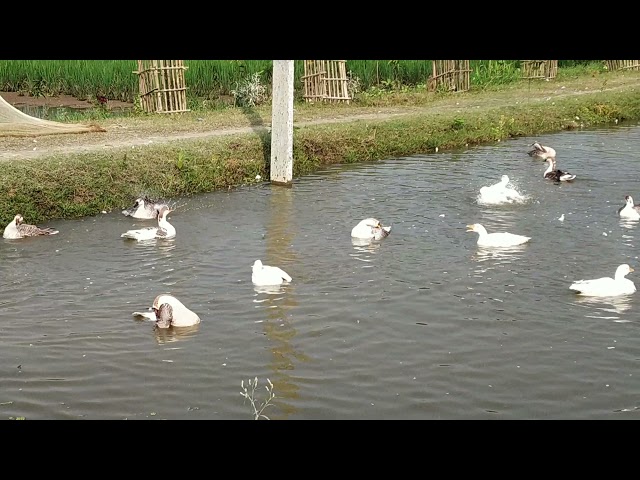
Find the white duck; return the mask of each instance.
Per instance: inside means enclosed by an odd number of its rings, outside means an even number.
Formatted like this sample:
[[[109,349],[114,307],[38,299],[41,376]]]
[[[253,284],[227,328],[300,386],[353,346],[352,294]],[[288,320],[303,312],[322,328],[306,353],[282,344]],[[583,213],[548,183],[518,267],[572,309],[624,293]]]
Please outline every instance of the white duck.
[[[633,219],[635,220],[640,219],[640,204],[634,206],[634,200],[629,194],[624,197],[626,202],[625,206],[621,207],[618,211],[619,216],[624,218]]]
[[[168,294],[162,294],[155,297],[150,312],[133,312],[133,316],[137,318],[142,318],[156,322],[156,327],[164,329],[172,327],[189,327],[199,324],[201,320],[198,315],[189,309],[179,300],[175,296]]]
[[[268,286],[279,285],[286,281],[287,282],[292,282],[292,277],[283,270],[278,267],[264,265],[260,260],[256,260],[252,267],[252,281],[254,285],[261,286]]]
[[[49,227],[43,227],[43,228],[28,224],[23,223],[24,221],[22,214],[17,214],[14,218],[5,228],[3,232],[3,238],[8,239],[19,239],[27,237],[31,237],[45,235],[53,235],[59,233],[59,231]]]
[[[484,226],[478,223],[466,225],[467,232],[475,232],[479,234],[477,245],[491,247],[506,247],[524,244],[529,241],[531,237],[504,232],[488,233]]]
[[[156,219],[160,208],[168,205],[165,203],[154,201],[145,196],[146,197],[140,197],[136,199],[134,205],[128,209],[121,211],[124,215],[139,219]]]
[[[147,227],[139,229],[130,230],[120,235],[122,238],[131,239],[139,241],[148,240],[159,238],[167,239],[175,237],[176,233],[176,229],[167,221],[167,215],[172,211],[166,205],[160,208],[158,215],[158,227]]]
[[[580,280],[571,284],[569,288],[579,294],[585,296],[604,297],[633,294],[636,290],[635,284],[630,280],[624,277],[635,270],[627,264],[622,264],[617,267],[614,278],[608,277],[604,277],[588,280]]]
[[[351,231],[351,237],[354,238],[369,240],[380,240],[388,236],[391,230],[391,226],[384,226],[377,219],[369,217],[359,222]]]
[[[553,148],[546,146],[542,145],[537,141],[530,145],[535,148],[527,153],[529,156],[545,160],[549,158],[555,158],[557,152]]]
[[[508,186],[510,179],[508,175],[502,175],[500,182],[489,186],[484,186],[480,188],[480,199],[486,201],[493,203],[508,202],[524,200],[524,197],[515,189]]]
[[[556,182],[565,182],[574,180],[577,176],[568,172],[560,170],[556,168],[556,160],[550,157],[546,159],[549,164],[543,175],[544,179],[552,180]]]

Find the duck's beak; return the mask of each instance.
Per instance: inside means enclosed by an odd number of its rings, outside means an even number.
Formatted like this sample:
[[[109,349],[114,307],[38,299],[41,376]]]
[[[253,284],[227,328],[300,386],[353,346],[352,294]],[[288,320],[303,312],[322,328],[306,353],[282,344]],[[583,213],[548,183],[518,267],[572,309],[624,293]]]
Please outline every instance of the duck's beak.
[[[465,231],[469,232],[474,231],[474,226],[472,225],[466,225],[467,230]]]
[[[634,272],[634,271],[633,267],[630,267],[629,270],[630,272]]]

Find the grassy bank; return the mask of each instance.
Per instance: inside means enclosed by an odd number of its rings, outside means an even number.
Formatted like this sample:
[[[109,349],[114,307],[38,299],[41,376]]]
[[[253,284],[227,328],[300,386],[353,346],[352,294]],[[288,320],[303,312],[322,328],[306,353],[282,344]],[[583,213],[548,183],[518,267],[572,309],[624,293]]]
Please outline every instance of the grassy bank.
[[[112,150],[100,153],[69,154],[4,162],[0,174],[0,223],[3,227],[20,211],[28,222],[41,222],[49,219],[88,216],[128,206],[136,196],[143,193],[166,198],[173,198],[267,180],[269,176],[270,138],[266,130],[257,130],[251,133],[210,137],[205,140],[183,140],[161,145],[148,145],[143,148]],[[294,176],[304,175],[326,165],[381,159],[443,150],[496,141],[519,136],[530,136],[567,129],[584,128],[610,123],[640,120],[640,96],[637,89],[627,88],[620,91],[606,91],[585,95],[575,95],[558,98],[553,102],[527,101],[498,106],[487,103],[481,108],[417,110],[397,119],[370,119],[350,122],[310,125],[294,129]],[[518,98],[518,89],[512,93]]]

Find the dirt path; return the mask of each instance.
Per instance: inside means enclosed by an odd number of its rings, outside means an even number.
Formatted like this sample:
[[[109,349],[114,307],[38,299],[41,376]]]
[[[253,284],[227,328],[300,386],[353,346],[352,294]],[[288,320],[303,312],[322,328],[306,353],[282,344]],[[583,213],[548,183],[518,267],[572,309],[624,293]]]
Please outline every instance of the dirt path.
[[[229,114],[228,126],[218,113],[215,122],[210,122],[205,118],[192,115],[183,121],[176,121],[166,117],[159,120],[147,119],[112,118],[98,123],[108,130],[103,133],[70,134],[23,138],[0,137],[0,160],[35,158],[43,155],[100,152],[117,149],[141,147],[166,143],[210,138],[219,136],[249,133],[269,128],[270,115],[263,113],[250,119],[237,114]],[[563,98],[609,91],[636,89],[640,87],[640,72],[611,72],[598,77],[588,77],[563,81],[539,82],[532,87],[524,82],[500,91],[469,93],[448,96],[434,100],[423,106],[359,107],[332,109],[301,109],[300,113],[294,113],[294,125],[299,128],[312,125],[398,118],[411,115],[427,113],[437,114],[456,111],[464,114],[464,109],[473,108],[489,109],[529,102],[550,102]]]

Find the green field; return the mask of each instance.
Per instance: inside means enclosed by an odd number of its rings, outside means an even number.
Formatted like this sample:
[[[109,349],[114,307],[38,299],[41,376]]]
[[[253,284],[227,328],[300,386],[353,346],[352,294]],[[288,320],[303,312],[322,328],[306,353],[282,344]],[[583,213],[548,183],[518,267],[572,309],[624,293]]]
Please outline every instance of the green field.
[[[138,92],[138,78],[133,72],[138,68],[136,60],[0,60],[0,91],[22,92],[32,96],[54,96],[66,93],[82,100],[95,98],[101,94],[111,100],[133,102]],[[260,83],[270,85],[272,70],[272,60],[184,60],[188,68],[184,74],[189,101],[215,100],[223,96],[233,96],[232,92],[255,74],[259,74]],[[347,69],[351,78],[356,79],[360,92],[397,89],[425,85],[432,70],[432,60],[347,60]],[[470,64],[472,88],[510,83],[520,80],[520,61],[510,60],[471,60]],[[602,69],[603,61],[575,60],[560,60],[558,77],[564,73]],[[301,95],[302,86],[301,78],[304,73],[303,61],[295,61],[295,88],[297,95]]]

